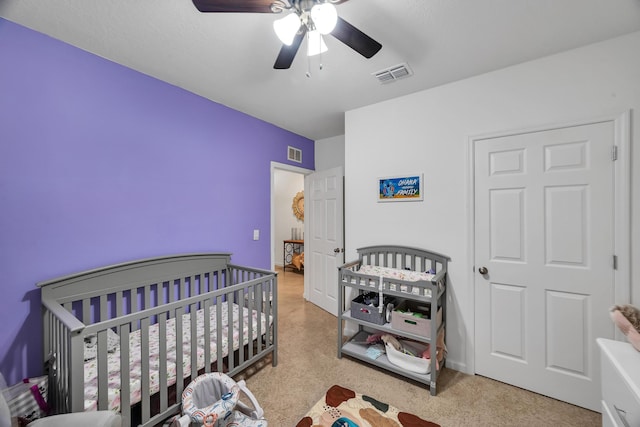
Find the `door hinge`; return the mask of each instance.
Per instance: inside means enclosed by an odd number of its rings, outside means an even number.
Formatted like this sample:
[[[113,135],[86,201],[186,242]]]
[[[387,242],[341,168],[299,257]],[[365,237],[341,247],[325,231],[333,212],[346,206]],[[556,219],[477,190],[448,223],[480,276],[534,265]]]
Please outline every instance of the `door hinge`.
[[[618,264],[618,257],[615,255],[613,255],[613,269],[616,270],[617,270]]]
[[[616,161],[618,157],[618,147],[615,145],[613,145],[611,151],[611,157],[612,161]]]

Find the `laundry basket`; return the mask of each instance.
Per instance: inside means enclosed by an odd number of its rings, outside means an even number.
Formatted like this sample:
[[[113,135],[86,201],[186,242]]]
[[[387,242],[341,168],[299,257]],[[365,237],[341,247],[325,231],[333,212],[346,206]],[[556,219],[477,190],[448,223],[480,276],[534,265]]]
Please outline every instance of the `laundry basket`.
[[[187,386],[182,395],[182,409],[183,417],[177,420],[175,425],[183,427],[190,426],[224,427],[231,426],[254,427],[267,427],[267,421],[263,419],[264,412],[258,403],[254,395],[248,390],[244,381],[236,382],[225,374],[217,372],[200,375]],[[239,400],[241,391],[250,399],[253,409],[249,407]]]

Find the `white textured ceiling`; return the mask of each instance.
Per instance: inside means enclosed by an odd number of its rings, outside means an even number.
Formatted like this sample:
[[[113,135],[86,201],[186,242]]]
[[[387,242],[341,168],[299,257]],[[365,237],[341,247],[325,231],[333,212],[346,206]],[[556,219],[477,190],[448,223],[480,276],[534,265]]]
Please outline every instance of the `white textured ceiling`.
[[[289,70],[273,70],[273,64],[281,46],[272,29],[272,22],[281,15],[259,14],[199,13],[190,0],[0,0],[0,16],[103,57],[314,140],[344,134],[344,112],[359,107],[640,30],[640,0],[351,0],[336,7],[340,16],[382,44],[382,50],[371,59],[366,59],[332,37],[325,38],[330,51],[322,55],[323,70],[316,56],[308,61],[302,46]],[[415,75],[383,86],[370,73],[404,62],[408,63]]]

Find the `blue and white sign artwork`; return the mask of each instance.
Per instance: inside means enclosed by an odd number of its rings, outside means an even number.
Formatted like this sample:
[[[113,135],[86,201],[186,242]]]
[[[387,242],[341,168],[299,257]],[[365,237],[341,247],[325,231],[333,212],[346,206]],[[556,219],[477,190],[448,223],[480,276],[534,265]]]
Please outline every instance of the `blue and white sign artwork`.
[[[409,176],[379,178],[379,192],[378,201],[380,202],[395,201],[419,201],[423,200],[423,182],[422,175],[407,175]]]

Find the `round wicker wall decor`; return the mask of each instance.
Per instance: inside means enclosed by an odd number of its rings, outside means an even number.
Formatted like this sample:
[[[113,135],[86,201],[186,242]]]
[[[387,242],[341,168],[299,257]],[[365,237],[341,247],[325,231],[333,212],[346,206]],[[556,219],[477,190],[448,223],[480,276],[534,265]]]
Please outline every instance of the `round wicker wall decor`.
[[[294,198],[293,199],[292,209],[294,214],[299,220],[304,221],[304,192],[298,192]]]

